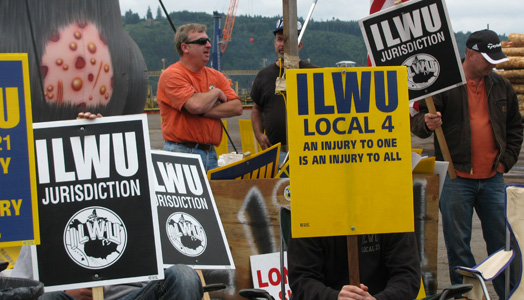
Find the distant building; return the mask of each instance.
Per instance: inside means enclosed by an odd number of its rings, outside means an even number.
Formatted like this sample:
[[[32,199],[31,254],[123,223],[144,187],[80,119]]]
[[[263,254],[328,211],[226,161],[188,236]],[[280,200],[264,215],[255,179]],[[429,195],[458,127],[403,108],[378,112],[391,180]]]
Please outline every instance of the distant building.
[[[355,67],[356,63],[353,61],[340,61],[336,63],[336,66],[339,67]]]

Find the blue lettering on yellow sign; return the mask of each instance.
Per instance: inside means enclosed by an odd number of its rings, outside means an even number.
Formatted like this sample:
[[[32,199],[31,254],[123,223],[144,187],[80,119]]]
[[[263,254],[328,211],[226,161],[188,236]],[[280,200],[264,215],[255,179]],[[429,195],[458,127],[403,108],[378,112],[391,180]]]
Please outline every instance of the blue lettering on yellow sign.
[[[317,115],[334,114],[334,107],[332,106],[326,106],[325,104],[324,91],[324,78],[323,73],[315,73],[314,75],[313,73],[314,85],[314,93],[315,99],[314,103],[315,109],[315,114]]]
[[[306,142],[304,145],[303,151],[314,151],[318,150],[317,143],[318,142],[309,142],[311,143]]]
[[[312,163],[313,165],[318,164],[326,164],[326,156],[324,155],[315,155],[314,157],[313,155],[313,159]]]
[[[362,77],[362,88],[360,93],[358,81],[357,73],[351,72],[346,74],[346,93],[344,93],[342,81],[342,73],[332,73],[335,97],[339,114],[340,113],[351,113],[351,99],[354,99],[355,107],[356,112],[369,112],[371,76],[371,72],[362,72],[361,79]]]
[[[333,122],[326,118],[319,118],[315,123],[314,130],[310,129],[309,119],[304,119],[304,136],[324,135],[328,135],[332,131],[339,135],[350,134],[354,132],[363,133],[374,133],[375,129],[371,128],[369,122],[369,116],[360,117],[353,117],[348,120],[344,117],[336,118]],[[349,125],[347,128],[341,127],[340,122],[345,122],[349,121]]]
[[[399,105],[397,82],[397,71],[375,71],[373,72],[361,72],[359,79],[357,72],[347,72],[343,73],[339,72],[332,73],[334,92],[336,107],[336,113],[342,114],[347,113],[351,113],[352,104],[354,103],[355,113],[369,113],[371,101],[371,81],[374,80],[375,104],[376,108],[381,112],[388,113],[395,111]],[[324,77],[324,73],[313,73],[314,103],[314,115],[320,115],[335,114],[335,107],[325,104]],[[297,74],[297,89],[298,111],[299,115],[309,115],[308,99],[309,95],[308,90],[307,74]],[[345,91],[343,81],[343,74],[345,74]],[[386,76],[387,78],[387,88],[386,85]]]

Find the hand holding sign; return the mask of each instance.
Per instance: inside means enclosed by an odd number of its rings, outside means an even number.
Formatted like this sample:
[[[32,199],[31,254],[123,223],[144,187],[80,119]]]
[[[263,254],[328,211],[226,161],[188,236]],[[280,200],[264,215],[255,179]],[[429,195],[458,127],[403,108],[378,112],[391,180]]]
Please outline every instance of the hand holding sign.
[[[66,290],[65,293],[70,296],[76,299],[83,300],[89,300],[94,299],[93,294],[93,290],[90,288],[84,288],[80,289]],[[100,287],[102,290],[103,292],[103,289],[104,288]]]
[[[86,112],[79,112],[77,118],[78,119],[93,119],[98,118],[103,116],[99,113],[95,114],[96,113]]]
[[[449,162],[448,169],[448,173],[451,179],[456,179],[457,176],[455,170],[446,140],[443,132],[442,127],[439,126],[435,128],[435,133],[441,149],[444,159]],[[428,107],[429,113],[434,115],[439,114],[436,110],[432,97],[426,98],[426,103]],[[442,123],[440,121],[440,126]]]
[[[442,125],[442,117],[440,112],[435,112],[437,113],[429,113],[425,114],[425,118],[426,126],[427,126],[429,130],[433,131],[434,130]]]

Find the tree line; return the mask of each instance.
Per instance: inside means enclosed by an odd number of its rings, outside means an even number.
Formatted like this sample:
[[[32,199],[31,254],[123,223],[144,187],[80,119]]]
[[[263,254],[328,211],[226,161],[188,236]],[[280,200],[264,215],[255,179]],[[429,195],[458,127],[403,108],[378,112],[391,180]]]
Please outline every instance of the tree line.
[[[302,40],[303,46],[299,53],[299,57],[321,67],[335,67],[337,61],[348,60],[354,61],[357,66],[367,66],[367,52],[358,21],[343,21],[334,18],[330,20],[317,21],[313,19],[309,22]],[[279,16],[268,17],[240,15],[236,17],[231,39],[226,50],[221,56],[221,62],[222,70],[257,70],[277,60],[273,44],[274,36],[272,32]],[[174,45],[174,31],[159,6],[154,17],[150,7],[143,18],[130,10],[122,16],[122,20],[124,28],[139,47],[145,59],[149,71],[156,71],[168,66],[178,60]],[[214,15],[201,12],[179,11],[169,13],[170,18],[176,28],[187,23],[201,23],[207,25],[207,34],[212,39],[213,33]],[[466,40],[470,33],[457,32],[455,35],[460,55],[463,56]],[[231,79],[238,81],[241,87],[250,87],[253,77],[239,76]],[[223,28],[226,16],[221,17],[221,28]],[[153,86],[156,79],[152,78]],[[298,18],[303,23],[304,19]]]

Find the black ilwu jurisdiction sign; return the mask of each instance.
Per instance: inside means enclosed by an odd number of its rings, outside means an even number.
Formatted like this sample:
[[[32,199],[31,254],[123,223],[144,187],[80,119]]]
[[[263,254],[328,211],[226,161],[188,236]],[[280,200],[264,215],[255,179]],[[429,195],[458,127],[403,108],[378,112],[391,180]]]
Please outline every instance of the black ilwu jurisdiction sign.
[[[120,117],[106,117],[93,120],[78,120],[38,123],[34,124],[34,133],[37,168],[38,207],[40,215],[41,245],[33,248],[33,269],[36,279],[44,283],[47,292],[51,291],[100,286],[164,278],[161,258],[157,211],[154,205],[154,183],[146,114]]]
[[[157,185],[156,194],[164,268],[174,264],[185,264],[197,269],[235,269],[234,264],[216,205],[199,155],[152,150],[152,157]]]
[[[360,26],[372,65],[377,66],[407,66],[409,96],[410,101],[417,101],[466,83],[453,31],[449,19],[444,0],[411,0],[376,13],[359,20]]]

